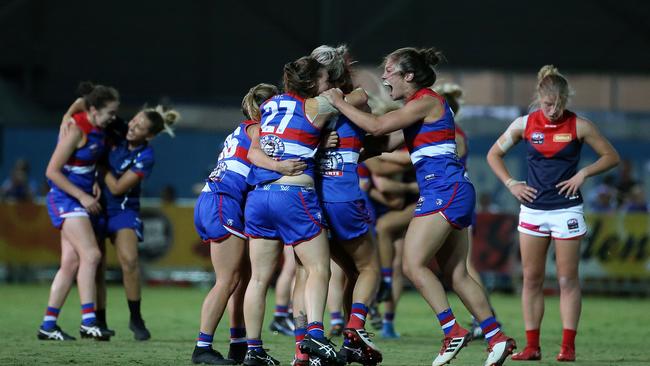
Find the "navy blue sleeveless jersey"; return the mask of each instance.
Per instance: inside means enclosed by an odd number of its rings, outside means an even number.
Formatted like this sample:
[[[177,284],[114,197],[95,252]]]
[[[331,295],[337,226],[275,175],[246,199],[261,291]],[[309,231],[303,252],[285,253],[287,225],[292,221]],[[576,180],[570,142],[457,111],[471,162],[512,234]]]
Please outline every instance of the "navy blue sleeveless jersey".
[[[523,139],[526,145],[528,169],[527,178],[527,184],[537,190],[536,198],[532,203],[524,202],[524,206],[535,209],[548,210],[560,209],[579,205],[584,201],[580,192],[568,198],[559,194],[559,189],[555,187],[560,182],[569,179],[576,174],[582,145],[582,141],[578,139],[576,129],[576,114],[567,110],[558,121],[549,121],[544,115],[542,111],[538,110],[524,117],[527,121]]]

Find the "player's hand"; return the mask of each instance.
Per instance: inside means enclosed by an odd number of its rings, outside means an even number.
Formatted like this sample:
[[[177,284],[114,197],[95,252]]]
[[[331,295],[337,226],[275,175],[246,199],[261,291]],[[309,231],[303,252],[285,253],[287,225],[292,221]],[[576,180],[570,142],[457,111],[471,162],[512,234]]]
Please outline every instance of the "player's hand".
[[[99,214],[101,211],[101,206],[98,201],[98,199],[90,195],[86,194],[84,194],[84,196],[79,200],[82,205],[90,214],[95,215]]]
[[[322,93],[321,95],[327,98],[330,103],[336,107],[339,103],[343,102],[343,92],[338,88],[332,88]]]
[[[418,194],[419,192],[419,187],[417,182],[410,182],[412,183],[407,183],[407,189],[409,193],[414,194]]]
[[[294,159],[289,159],[281,161],[278,161],[276,167],[277,167],[276,171],[286,176],[296,176],[302,174],[307,167],[306,163],[300,159],[296,158],[292,158]]]
[[[581,171],[578,171],[574,176],[567,180],[561,182],[556,185],[556,188],[560,188],[558,193],[568,198],[572,196],[576,195],[580,187],[584,182],[586,178],[585,174]]]
[[[518,182],[510,185],[509,189],[511,193],[518,201],[522,202],[527,202],[532,203],[536,196],[537,190],[529,186],[524,182]]]
[[[339,136],[337,132],[335,131],[331,131],[323,140],[321,144],[322,147],[326,149],[329,148],[333,148],[338,146],[339,142]]]
[[[93,185],[92,193],[96,200],[100,200],[99,199],[101,196],[101,189],[98,183],[96,181]]]

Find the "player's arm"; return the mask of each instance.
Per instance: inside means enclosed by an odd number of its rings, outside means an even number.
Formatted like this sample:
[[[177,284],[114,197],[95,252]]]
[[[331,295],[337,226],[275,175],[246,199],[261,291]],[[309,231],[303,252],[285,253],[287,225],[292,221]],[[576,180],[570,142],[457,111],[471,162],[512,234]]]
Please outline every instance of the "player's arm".
[[[62,125],[64,125],[71,119],[74,114],[86,111],[84,99],[82,98],[77,98],[70,106],[64,115],[62,119]]]
[[[307,167],[307,164],[303,161],[297,158],[278,161],[272,159],[263,152],[259,144],[259,138],[260,124],[252,124],[247,127],[246,132],[251,140],[251,144],[247,156],[251,163],[259,167],[277,172],[287,176],[293,176],[302,174]]]
[[[366,160],[365,162],[368,168],[372,172],[376,175],[387,176],[391,176],[395,174],[402,173],[407,170],[412,168],[410,162],[406,165],[396,163],[383,160],[377,157]]]
[[[404,198],[400,195],[388,195],[381,192],[377,189],[371,188],[369,192],[369,196],[375,201],[380,203],[394,210],[401,209],[404,204]]]
[[[464,136],[459,133],[456,133],[455,138],[457,154],[460,158],[466,154],[467,150],[466,141],[464,137]]]
[[[373,178],[373,182],[376,188],[383,193],[387,194],[391,194],[418,193],[419,191],[417,184],[417,182],[407,183],[396,181],[392,179],[385,177],[375,175]]]
[[[66,176],[62,173],[62,168],[84,138],[82,131],[76,125],[72,125],[63,132],[62,132],[52,155],[46,169],[46,177],[52,181],[55,185],[79,201],[92,215],[100,212],[101,207],[95,198],[82,190],[74,184],[68,180]]]
[[[575,195],[580,187],[588,177],[602,173],[616,166],[620,161],[620,157],[616,150],[606,138],[601,135],[597,127],[591,122],[581,118],[577,118],[576,127],[577,137],[586,143],[599,155],[599,159],[593,163],[579,170],[574,176],[567,180],[557,184],[556,187],[560,188],[559,193],[569,196]]]
[[[126,193],[135,186],[141,181],[143,177],[131,170],[128,170],[117,179],[111,172],[107,172],[104,177],[104,181],[107,187],[112,194],[116,196],[122,195]]]
[[[342,92],[338,89],[330,89],[322,94],[342,113],[348,117],[353,122],[367,132],[373,135],[381,135],[402,129],[416,122],[424,120],[428,115],[441,115],[442,106],[439,101],[432,98],[424,97],[407,104],[403,107],[380,116],[376,116],[370,113],[362,111],[346,101],[343,97]]]
[[[411,164],[410,154],[404,150],[399,150],[388,153],[384,153],[378,157],[383,161],[395,163],[396,164],[403,165],[407,166]]]
[[[493,171],[502,182],[520,202],[526,201],[531,203],[535,198],[537,191],[533,188],[526,185],[525,181],[518,181],[511,176],[505,165],[503,158],[510,149],[522,140],[526,124],[526,120],[522,117],[518,117],[510,125],[502,135],[498,139],[488,152],[487,157],[487,161]]]

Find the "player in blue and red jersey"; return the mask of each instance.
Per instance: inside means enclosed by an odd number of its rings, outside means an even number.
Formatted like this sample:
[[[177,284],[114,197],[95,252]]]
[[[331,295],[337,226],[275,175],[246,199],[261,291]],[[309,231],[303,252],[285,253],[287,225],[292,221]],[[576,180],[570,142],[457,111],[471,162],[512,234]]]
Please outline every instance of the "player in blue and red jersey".
[[[245,209],[246,235],[250,238],[251,280],[247,288],[244,303],[244,311],[248,341],[248,352],[244,361],[245,365],[275,365],[279,362],[267,355],[262,346],[261,331],[264,314],[264,306],[267,289],[282,249],[282,243],[293,246],[295,255],[304,268],[306,276],[304,294],[305,309],[308,322],[308,333],[300,344],[300,348],[306,353],[331,361],[338,361],[339,357],[331,344],[324,336],[323,319],[330,273],[329,264],[329,249],[321,207],[314,187],[316,170],[314,157],[320,142],[321,130],[332,113],[323,109],[316,96],[328,87],[328,72],[315,58],[304,57],[285,65],[283,78],[285,92],[270,99],[263,104],[259,139],[253,138],[253,145],[257,144],[265,154],[275,160],[300,159],[306,164],[304,171],[297,176],[289,176],[253,165],[247,181],[256,187],[249,193]],[[300,300],[294,296],[294,309]]]
[[[434,49],[401,48],[388,55],[385,60],[383,78],[385,84],[391,88],[391,96],[394,100],[405,99],[407,103],[401,108],[378,117],[355,108],[343,100],[341,90],[332,89],[324,93],[333,105],[360,127],[374,135],[379,135],[402,129],[415,171],[420,193],[420,197],[405,237],[403,267],[405,273],[436,313],[445,335],[442,349],[433,362],[433,366],[447,364],[469,340],[471,334],[456,322],[440,281],[427,266],[435,255],[445,276],[451,279],[452,287],[473,315],[480,320],[489,345],[486,365],[501,365],[516,346],[514,340],[504,335],[490,308],[485,293],[467,273],[466,262],[468,245],[466,228],[470,225],[475,202],[474,190],[456,153],[453,113],[444,99],[430,88],[437,78],[434,68],[442,56]]]
[[[338,136],[338,145],[319,152],[319,175],[316,181],[331,236],[333,257],[342,264],[352,262],[358,274],[352,290],[352,301],[349,320],[344,328],[344,350],[347,355],[347,361],[370,363],[378,363],[382,361],[382,355],[365,330],[365,322],[369,306],[375,295],[379,279],[379,259],[376,245],[369,230],[370,215],[360,187],[357,169],[359,157],[366,133],[342,114],[332,118],[325,127],[328,131],[335,131]],[[346,46],[340,46],[336,48],[324,45],[314,49],[311,55],[328,69],[330,86],[341,88],[344,93],[349,94],[353,89],[350,66],[351,62]]]
[[[107,151],[102,163],[106,165],[106,174],[100,176],[102,213],[93,221],[100,248],[105,253],[104,241],[106,237],[110,237],[116,248],[117,256],[122,268],[123,280],[130,313],[129,328],[133,331],[135,340],[146,340],[150,338],[150,334],[144,323],[141,313],[141,294],[140,273],[138,257],[138,241],[143,241],[143,227],[139,212],[140,204],[141,182],[150,175],[154,164],[154,149],[148,143],[163,130],[174,136],[171,127],[180,117],[176,111],[159,106],[155,108],[146,108],[138,113],[127,123],[117,118],[105,128],[107,147]],[[112,335],[114,334],[106,325],[106,309],[105,256],[104,254],[97,275],[97,295],[96,314],[98,326]],[[70,108],[65,116],[86,110],[82,99],[78,99]]]
[[[469,141],[467,135],[458,123],[458,115],[462,102],[463,91],[459,85],[450,83],[444,83],[433,88],[435,92],[443,96],[454,114],[455,121],[457,153],[460,161],[467,171],[467,160],[469,153]],[[476,210],[472,215],[472,224],[468,229],[468,245],[467,268],[470,275],[484,290],[486,289],[481,279],[480,275],[475,268],[472,262],[472,243],[473,229],[476,225]],[[483,337],[482,330],[476,319],[472,317],[472,322],[470,331],[473,339],[478,339]]]
[[[619,157],[616,151],[600,133],[593,123],[566,109],[570,93],[569,83],[554,66],[548,65],[539,70],[534,104],[540,109],[516,119],[488,152],[488,162],[498,177],[521,203],[519,220],[520,244],[523,272],[522,307],[527,339],[526,349],[512,357],[516,360],[541,360],[541,350],[539,346],[539,332],[544,310],[543,288],[546,258],[551,239],[555,242],[557,270],[560,288],[560,310],[563,328],[563,338],[560,352],[556,357],[558,361],[575,361],[575,339],[581,307],[581,294],[578,276],[581,238],[587,231],[583,214],[582,196],[579,189],[587,177],[599,174],[617,165]],[[522,140],[526,143],[528,172],[526,182],[513,179],[503,163],[503,157],[511,147]],[[581,146],[585,141],[601,157],[595,162],[578,170]]]
[[[99,215],[101,208],[94,190],[96,163],[105,150],[103,129],[114,116],[119,105],[119,94],[114,88],[82,82],[80,89],[87,111],[73,115],[61,130],[57,144],[47,167],[46,174],[51,188],[46,198],[48,212],[54,226],[61,230],[61,265],[52,283],[46,314],[38,333],[38,340],[74,340],[57,326],[58,314],[76,277],[81,302],[82,320],[80,331],[80,336],[104,340],[110,337],[97,326],[95,314],[95,298],[96,294],[95,275],[101,256],[94,234],[90,215]]]
[[[204,300],[201,311],[200,330],[192,357],[193,363],[218,364],[224,365],[242,363],[247,350],[242,308],[243,297],[249,277],[248,260],[246,252],[244,229],[244,208],[247,195],[250,189],[246,181],[251,165],[248,154],[254,132],[259,125],[260,113],[259,106],[265,101],[278,93],[277,87],[269,84],[259,84],[250,89],[242,101],[242,111],[246,118],[225,140],[215,168],[209,176],[195,206],[195,227],[202,240],[210,246],[211,257],[216,279],[215,284]],[[228,304],[231,340],[227,359],[212,348],[213,335]],[[267,168],[289,174],[301,171],[305,168],[305,163],[293,161],[277,162],[266,157]]]
[[[144,323],[141,313],[141,295],[140,272],[138,256],[138,242],[143,240],[143,226],[140,216],[140,205],[141,183],[151,174],[155,161],[153,147],[148,143],[161,132],[165,131],[172,135],[171,127],[179,118],[179,113],[159,106],[155,108],[146,108],[136,114],[128,124],[128,129],[123,139],[114,141],[108,152],[107,161],[107,171],[100,183],[102,187],[102,201],[105,205],[104,226],[98,229],[101,241],[104,236],[110,237],[115,246],[118,259],[121,265],[125,290],[130,314],[129,328],[133,331],[135,340],[146,340],[150,338],[150,333]],[[98,291],[106,291],[105,285],[98,287]],[[103,318],[105,325],[105,314]]]

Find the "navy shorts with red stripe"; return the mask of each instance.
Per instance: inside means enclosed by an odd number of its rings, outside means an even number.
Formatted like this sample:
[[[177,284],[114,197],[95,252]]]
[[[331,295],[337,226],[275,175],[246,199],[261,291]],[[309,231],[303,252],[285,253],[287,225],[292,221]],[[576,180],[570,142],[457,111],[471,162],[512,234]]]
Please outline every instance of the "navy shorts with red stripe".
[[[437,213],[441,213],[445,218],[454,228],[459,229],[466,228],[472,224],[476,199],[473,185],[468,182],[459,182],[451,184],[445,188],[429,189],[422,191],[414,212],[415,217],[430,215]]]
[[[315,189],[298,186],[275,184],[266,184],[258,187],[249,193],[247,200],[245,212],[245,234],[250,238],[260,238],[281,240],[285,245],[295,245],[312,239],[319,235],[325,226],[321,207]]]
[[[201,192],[195,205],[194,216],[195,229],[204,242],[220,242],[229,238],[232,234],[244,239],[243,204],[230,196],[221,193],[207,192]]]

